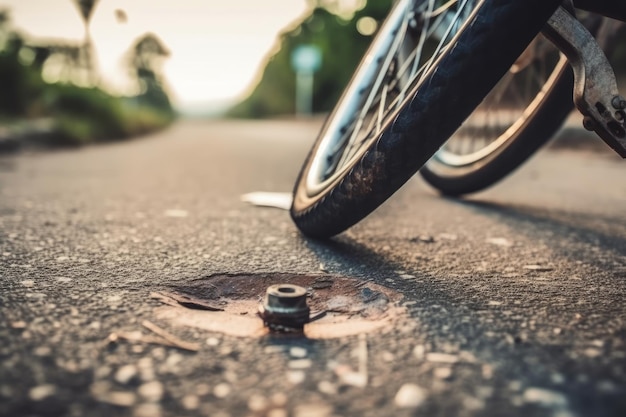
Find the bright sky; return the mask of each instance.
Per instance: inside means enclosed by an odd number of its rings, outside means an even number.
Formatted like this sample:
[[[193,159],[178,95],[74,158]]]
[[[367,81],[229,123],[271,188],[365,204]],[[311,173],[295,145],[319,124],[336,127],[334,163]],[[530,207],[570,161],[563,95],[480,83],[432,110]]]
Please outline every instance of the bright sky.
[[[121,59],[136,38],[147,32],[153,32],[159,36],[172,53],[164,68],[167,79],[178,104],[187,107],[211,101],[229,100],[244,94],[254,82],[256,73],[266,54],[271,50],[278,32],[288,26],[306,11],[306,0],[99,0],[91,24],[92,37],[97,50],[99,64],[106,80],[119,88],[123,86],[123,68]],[[14,25],[32,36],[81,40],[84,34],[82,21],[73,0],[0,0],[0,8],[10,8]],[[117,9],[124,10],[129,18],[126,23],[119,23],[114,13]]]

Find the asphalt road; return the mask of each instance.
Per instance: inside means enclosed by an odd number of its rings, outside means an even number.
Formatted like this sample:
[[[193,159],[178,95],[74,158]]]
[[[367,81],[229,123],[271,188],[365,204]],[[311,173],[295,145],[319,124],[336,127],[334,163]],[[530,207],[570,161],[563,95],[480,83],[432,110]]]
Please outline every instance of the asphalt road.
[[[285,211],[242,203],[241,195],[255,191],[288,192],[320,123],[287,121],[235,123],[186,121],[155,137],[83,149],[7,156],[0,158],[0,416],[266,416],[270,417],[383,416],[626,416],[626,166],[619,158],[609,153],[586,150],[546,149],[508,180],[489,190],[461,201],[441,198],[417,177],[365,221],[330,242],[308,241],[297,232]],[[381,329],[369,333],[327,339],[259,337],[247,338],[176,324],[156,314],[164,304],[150,295],[155,292],[182,290],[201,297],[214,276],[265,278],[279,274],[353,277],[360,283],[375,283],[401,293],[404,316],[391,320]]]

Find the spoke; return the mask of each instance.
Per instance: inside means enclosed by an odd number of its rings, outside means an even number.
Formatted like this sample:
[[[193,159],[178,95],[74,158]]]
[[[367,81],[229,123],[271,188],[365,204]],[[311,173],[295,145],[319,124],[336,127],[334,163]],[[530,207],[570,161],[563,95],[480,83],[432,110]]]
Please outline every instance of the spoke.
[[[420,83],[425,76],[430,70],[433,64],[440,55],[444,49],[444,45],[450,34],[451,34],[454,27],[457,24],[462,11],[464,11],[467,4],[468,0],[464,0],[459,6],[450,25],[448,27],[444,35],[441,39],[431,58],[427,63],[420,79]]]
[[[458,2],[458,0],[450,0],[445,4],[433,11],[425,14],[425,17],[428,18],[436,17],[444,13],[452,6]]]
[[[403,40],[403,36],[398,36],[394,41],[389,51],[381,68],[381,70],[373,85],[370,93],[358,116],[357,123],[348,140],[348,145],[341,158],[338,166],[341,166],[349,160],[353,155],[353,149],[358,145],[362,144],[363,141],[355,142],[360,132],[365,118],[372,107],[372,105],[378,96],[378,92],[382,83],[387,76],[388,69],[400,46]],[[398,33],[405,33],[408,26],[408,10],[403,20],[398,29],[397,28]],[[372,135],[367,135],[368,137]]]

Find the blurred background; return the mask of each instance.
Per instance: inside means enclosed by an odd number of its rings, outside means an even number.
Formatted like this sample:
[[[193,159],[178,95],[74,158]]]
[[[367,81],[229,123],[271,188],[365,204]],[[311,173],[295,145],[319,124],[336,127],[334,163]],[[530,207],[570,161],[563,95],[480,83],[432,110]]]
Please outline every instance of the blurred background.
[[[125,139],[164,128],[178,117],[223,117],[256,118],[323,113],[331,109],[392,4],[392,0],[235,0],[225,2],[198,0],[155,1],[144,0],[0,0],[0,149],[27,142],[48,145],[78,145],[90,142]],[[624,71],[625,52],[622,46],[614,60],[620,71]]]
[[[295,114],[296,110],[308,114],[328,111],[334,104],[391,5],[391,0],[238,0],[227,2],[208,2],[204,0],[150,1],[141,0],[0,0],[0,140],[10,144],[12,138],[47,145],[78,145],[90,142],[125,139],[163,128],[180,116],[261,118]]]

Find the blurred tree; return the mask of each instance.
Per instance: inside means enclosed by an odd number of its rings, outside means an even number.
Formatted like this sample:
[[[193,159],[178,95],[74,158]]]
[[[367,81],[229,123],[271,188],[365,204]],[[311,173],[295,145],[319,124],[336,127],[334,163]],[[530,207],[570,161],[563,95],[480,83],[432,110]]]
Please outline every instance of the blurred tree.
[[[162,71],[163,61],[170,56],[170,52],[159,37],[151,33],[147,33],[137,40],[131,48],[128,54],[129,69],[132,77],[136,80],[138,91],[137,99],[156,108],[168,111],[172,111],[172,106],[164,86],[164,77]]]
[[[40,95],[43,85],[40,73],[28,65],[22,64],[25,47],[25,43],[22,37],[10,28],[10,14],[6,11],[0,11],[0,116],[11,117],[24,116],[28,114],[35,99]]]
[[[98,83],[98,77],[96,69],[95,58],[93,51],[93,45],[90,28],[90,22],[95,8],[99,0],[72,0],[78,8],[84,23],[85,39],[84,38],[83,54],[82,58],[85,62],[80,66],[86,69],[86,81],[88,84],[95,85]]]
[[[361,8],[352,9],[349,17],[333,13],[345,5],[345,1],[337,0],[308,0],[313,7],[309,15],[294,28],[282,34],[279,39],[280,47],[279,51],[269,58],[262,72],[259,82],[249,96],[230,110],[228,114],[234,117],[266,117],[274,115],[294,113],[295,107],[295,73],[291,66],[291,55],[297,46],[305,44],[314,45],[321,50],[323,58],[322,66],[315,76],[313,98],[313,112],[323,112],[331,110],[349,80],[370,42],[377,25],[383,21],[391,6],[392,0],[375,0],[356,2]],[[368,19],[374,26],[372,32],[359,31],[361,19]]]

